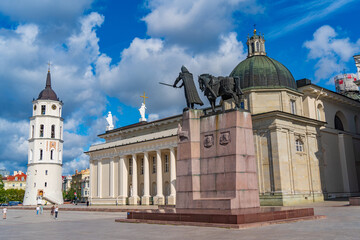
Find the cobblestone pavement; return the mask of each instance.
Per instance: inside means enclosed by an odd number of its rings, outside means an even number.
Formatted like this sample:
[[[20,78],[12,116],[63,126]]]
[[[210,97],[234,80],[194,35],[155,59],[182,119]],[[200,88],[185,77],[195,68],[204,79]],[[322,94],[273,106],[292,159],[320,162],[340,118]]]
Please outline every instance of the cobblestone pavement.
[[[99,240],[111,239],[205,239],[209,240],[214,239],[270,239],[285,239],[289,240],[296,239],[315,239],[319,240],[324,239],[328,240],[339,239],[360,239],[360,206],[346,206],[346,203],[340,202],[330,204],[326,203],[313,205],[316,214],[321,215],[326,215],[328,219],[279,224],[262,227],[238,230],[202,227],[179,226],[144,224],[117,223],[113,221],[116,218],[126,217],[126,213],[112,212],[88,212],[66,211],[61,212],[61,207],[58,220],[51,218],[50,211],[46,210],[42,215],[36,215],[36,211],[13,209],[8,209],[8,218],[5,220],[0,219],[0,239],[35,239],[39,240],[44,239],[101,239]]]

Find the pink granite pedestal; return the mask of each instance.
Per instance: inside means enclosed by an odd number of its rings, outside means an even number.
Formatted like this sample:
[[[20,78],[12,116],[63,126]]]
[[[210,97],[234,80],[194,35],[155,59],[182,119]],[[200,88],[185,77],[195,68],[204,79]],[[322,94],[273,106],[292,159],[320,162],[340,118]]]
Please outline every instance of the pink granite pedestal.
[[[192,110],[184,111],[182,126],[178,132],[179,139],[177,152],[176,171],[176,209],[128,212],[127,219],[117,219],[118,222],[136,222],[183,225],[207,226],[239,228],[246,225],[261,226],[267,224],[320,218],[315,216],[312,208],[297,209],[291,208],[260,208],[258,183],[252,126],[251,114],[245,111],[233,110],[222,113],[203,115],[203,110]]]
[[[176,209],[220,209],[224,210],[259,207],[259,201],[258,182],[257,178],[251,115],[251,113],[234,110],[223,113],[206,116],[202,116],[202,111],[198,110],[190,110],[183,113],[183,120],[182,131],[187,132],[189,137],[184,139],[180,139],[178,144],[177,167],[177,178],[176,182],[177,192],[177,198]]]

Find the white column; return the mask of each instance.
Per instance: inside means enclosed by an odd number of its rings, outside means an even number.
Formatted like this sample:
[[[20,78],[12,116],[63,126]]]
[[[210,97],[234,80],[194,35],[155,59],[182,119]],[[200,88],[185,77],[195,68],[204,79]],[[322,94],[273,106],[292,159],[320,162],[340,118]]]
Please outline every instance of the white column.
[[[120,156],[119,165],[119,193],[118,204],[121,205],[126,205],[126,200],[128,196],[128,169],[127,169],[125,160],[126,160],[125,156]]]
[[[137,163],[136,154],[133,154],[132,157],[132,195],[129,200],[129,204],[132,205],[137,205],[138,200],[139,196],[138,198],[137,177]]]
[[[162,151],[158,150],[156,152],[156,165],[157,173],[156,171],[157,181],[157,194],[155,200],[155,204],[162,205],[164,205],[163,186],[162,179],[163,181],[162,174],[162,167],[161,152]]]
[[[114,198],[114,159],[115,157],[110,160],[109,175],[109,184],[110,182],[109,186],[110,190],[109,188],[109,197]]]
[[[168,199],[168,204],[171,205],[175,205],[176,203],[176,163],[175,154],[175,150],[174,148],[170,148],[170,195]]]
[[[93,192],[94,186],[92,185],[94,182],[94,174],[95,176],[94,169],[94,163],[93,161],[90,161],[90,170],[89,187],[89,198],[88,198],[89,200],[90,206],[92,202],[92,198],[94,197],[94,190]],[[91,160],[91,156],[90,155],[90,160]],[[66,189],[66,186],[65,187]]]
[[[148,152],[144,152],[144,195],[142,198],[142,205],[149,205],[150,195],[150,180],[149,167],[149,163]]]
[[[102,164],[101,160],[98,160],[97,171],[97,195],[100,199],[102,196],[102,173],[101,175],[102,171]]]

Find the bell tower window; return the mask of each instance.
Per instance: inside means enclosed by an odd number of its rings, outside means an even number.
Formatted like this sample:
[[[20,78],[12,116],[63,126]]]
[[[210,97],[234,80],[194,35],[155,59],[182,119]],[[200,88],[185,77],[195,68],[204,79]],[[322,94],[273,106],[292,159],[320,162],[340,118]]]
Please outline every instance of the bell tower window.
[[[43,151],[44,150],[40,149],[40,156],[39,160],[42,160],[43,158]]]
[[[39,133],[40,137],[44,137],[44,126],[42,123],[40,126],[40,135]]]
[[[52,125],[51,128],[51,138],[55,138],[55,125]]]
[[[44,115],[46,114],[46,107],[47,106],[43,105],[41,107],[41,114]]]

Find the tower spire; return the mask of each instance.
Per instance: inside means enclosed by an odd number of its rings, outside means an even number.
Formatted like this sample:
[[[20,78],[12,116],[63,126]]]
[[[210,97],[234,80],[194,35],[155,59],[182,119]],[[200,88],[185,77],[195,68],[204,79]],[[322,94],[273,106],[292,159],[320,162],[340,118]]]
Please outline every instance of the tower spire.
[[[46,88],[50,88],[51,90],[51,77],[50,70],[48,70],[46,82]]]

